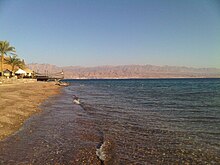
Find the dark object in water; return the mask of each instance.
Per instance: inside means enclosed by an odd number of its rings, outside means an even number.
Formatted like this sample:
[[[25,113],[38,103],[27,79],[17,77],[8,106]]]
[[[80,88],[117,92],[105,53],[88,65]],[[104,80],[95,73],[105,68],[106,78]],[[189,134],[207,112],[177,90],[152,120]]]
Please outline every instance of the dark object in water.
[[[80,103],[80,102],[79,98],[75,95],[73,95],[73,101],[74,103],[79,105]]]

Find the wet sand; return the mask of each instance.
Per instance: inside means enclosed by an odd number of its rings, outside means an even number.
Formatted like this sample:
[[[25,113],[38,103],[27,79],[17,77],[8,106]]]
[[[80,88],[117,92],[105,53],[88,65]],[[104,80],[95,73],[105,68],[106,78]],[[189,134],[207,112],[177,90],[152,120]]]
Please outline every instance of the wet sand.
[[[90,120],[84,120],[81,118],[87,118],[91,116],[84,110],[83,110],[81,106],[73,104],[71,96],[72,94],[68,87],[62,90],[59,95],[50,98],[45,101],[39,106],[42,111],[26,120],[21,129],[14,134],[0,141],[0,164],[37,164],[35,165],[44,164],[89,164],[98,165],[102,164],[96,154],[97,146],[101,144],[102,135],[99,130],[94,126],[97,124]],[[109,161],[104,164],[109,165]]]
[[[30,83],[24,83],[8,84],[4,84],[0,85],[0,140],[4,140],[3,139],[17,131],[23,124],[26,119],[27,119],[32,115],[38,112],[40,112],[39,105],[49,97],[55,95],[59,93],[61,87],[57,86],[56,86],[54,82],[32,82]]]

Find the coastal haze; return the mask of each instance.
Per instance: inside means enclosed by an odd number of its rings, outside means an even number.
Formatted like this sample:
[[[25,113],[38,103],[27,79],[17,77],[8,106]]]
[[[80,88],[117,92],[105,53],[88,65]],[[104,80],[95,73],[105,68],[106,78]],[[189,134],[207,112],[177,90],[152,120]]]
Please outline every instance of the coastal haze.
[[[220,78],[220,69],[216,68],[197,68],[189,67],[167,66],[144,65],[131,65],[109,66],[86,67],[74,66],[59,67],[55,65],[47,64],[38,64],[34,63],[36,64],[28,64],[28,67],[34,71],[38,73],[51,75],[64,71],[64,78],[69,79],[100,79],[107,78],[105,79],[136,78]]]

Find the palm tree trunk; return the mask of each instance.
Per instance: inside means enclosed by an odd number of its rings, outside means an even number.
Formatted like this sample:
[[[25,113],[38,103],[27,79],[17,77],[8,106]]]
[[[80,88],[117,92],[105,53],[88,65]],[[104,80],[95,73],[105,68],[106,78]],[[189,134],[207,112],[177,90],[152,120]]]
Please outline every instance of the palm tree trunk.
[[[3,76],[3,67],[4,57],[4,53],[2,53],[1,58],[1,76]]]
[[[12,76],[16,75],[14,73],[14,67],[16,66],[12,65]]]

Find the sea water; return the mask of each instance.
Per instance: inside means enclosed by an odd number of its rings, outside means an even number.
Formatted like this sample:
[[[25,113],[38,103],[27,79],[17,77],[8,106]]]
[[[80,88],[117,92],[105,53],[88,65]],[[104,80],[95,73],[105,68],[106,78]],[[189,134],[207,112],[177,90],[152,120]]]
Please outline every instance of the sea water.
[[[44,110],[41,114],[29,120],[23,130],[16,135],[17,137],[7,139],[4,143],[0,143],[0,147],[6,148],[0,152],[0,158],[5,162],[29,162],[31,159],[32,164],[46,163],[83,164],[81,163],[94,164],[186,164],[220,164],[220,79],[149,79],[137,80],[133,79],[131,80],[66,80],[71,85],[62,89],[62,94],[43,104],[42,107]],[[80,105],[74,105],[72,95],[78,96],[81,103]],[[21,140],[18,142],[15,140],[18,136]],[[10,158],[4,155],[10,152]],[[19,155],[15,150],[22,150]],[[22,154],[27,157],[22,159]],[[27,133],[32,129],[32,133]]]
[[[95,121],[95,125],[103,134],[103,141],[108,141],[115,144],[109,153],[106,149],[106,154],[113,154],[118,156],[112,159],[117,159],[123,163],[143,163],[148,162],[150,163],[163,162],[192,163],[190,162],[202,163],[220,161],[220,79],[148,79],[146,80],[88,80],[82,81],[70,80],[71,85],[68,89],[67,93],[71,95],[73,93],[80,97],[84,104],[83,108],[90,117],[89,120]]]

